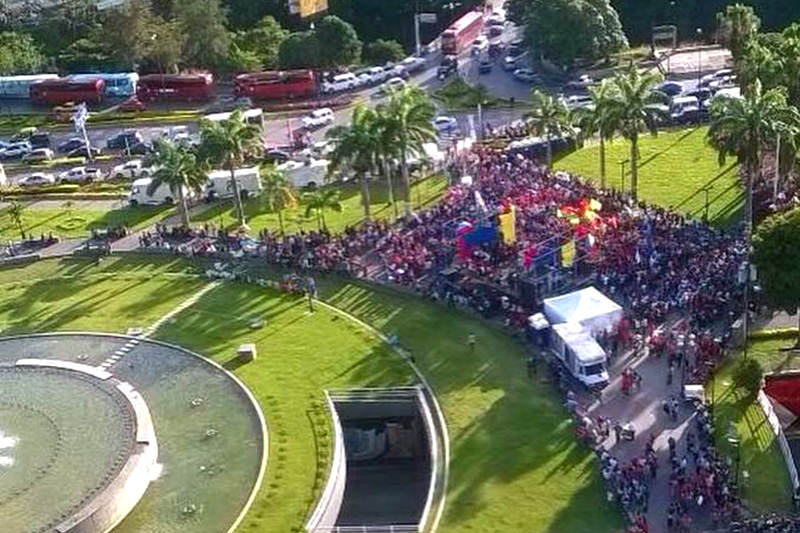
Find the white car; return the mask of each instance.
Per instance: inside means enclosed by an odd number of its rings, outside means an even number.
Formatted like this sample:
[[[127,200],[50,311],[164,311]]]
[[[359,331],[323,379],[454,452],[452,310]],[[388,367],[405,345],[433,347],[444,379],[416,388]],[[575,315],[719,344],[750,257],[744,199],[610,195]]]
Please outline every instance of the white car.
[[[369,85],[376,85],[382,83],[386,80],[388,76],[386,71],[381,67],[370,67],[367,71],[369,78]]]
[[[359,86],[359,79],[352,73],[345,73],[334,76],[330,81],[323,82],[322,87],[322,93],[331,93],[351,90]]]
[[[433,121],[433,125],[439,134],[450,132],[454,130],[458,129],[458,124],[457,120],[453,117],[447,116],[438,116]]]
[[[142,160],[134,159],[114,167],[109,174],[109,176],[116,180],[131,179],[135,179],[147,177],[149,174],[149,170],[144,167]]]
[[[513,74],[514,78],[520,81],[527,83],[536,83],[539,79],[538,75],[531,69],[523,68],[515,70]]]
[[[425,60],[418,57],[412,56],[407,58],[400,62],[400,66],[402,66],[407,72],[411,73],[416,72],[421,69],[425,67]]]
[[[29,153],[32,149],[31,145],[26,141],[11,144],[0,152],[0,159],[14,159],[19,158]]]
[[[506,20],[502,14],[498,13],[492,13],[487,20],[487,26],[497,26],[501,27],[505,26]]]
[[[472,55],[480,55],[488,51],[489,45],[489,40],[484,36],[480,36],[474,40],[472,44],[471,51]]]
[[[18,183],[19,186],[24,188],[42,186],[47,185],[51,185],[55,183],[55,179],[52,174],[44,173],[36,173],[24,177],[19,180]]]
[[[100,178],[101,174],[99,168],[81,166],[79,167],[75,167],[66,171],[62,172],[58,175],[58,181],[61,183],[90,183],[96,179]]]
[[[51,161],[54,155],[52,150],[48,148],[38,148],[32,150],[23,156],[22,161],[26,163],[37,163]]]
[[[334,120],[334,112],[329,108],[322,108],[312,112],[311,114],[303,118],[302,121],[304,128],[309,129],[317,129],[332,124]]]
[[[395,77],[390,79],[382,86],[381,90],[384,94],[392,91],[398,90],[406,86],[406,81],[399,77]]]
[[[578,90],[582,90],[587,89],[591,86],[595,84],[595,80],[588,75],[581,75],[580,77],[567,83],[566,86],[569,89]]]

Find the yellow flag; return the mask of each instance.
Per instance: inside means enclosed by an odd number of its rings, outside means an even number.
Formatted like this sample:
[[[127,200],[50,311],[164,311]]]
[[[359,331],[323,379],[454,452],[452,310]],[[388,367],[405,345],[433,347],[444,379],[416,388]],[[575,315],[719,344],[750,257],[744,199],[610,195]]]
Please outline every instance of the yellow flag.
[[[575,256],[575,244],[574,240],[571,240],[562,246],[562,264],[564,267],[568,267],[572,266]]]
[[[500,228],[503,238],[503,242],[508,245],[516,243],[515,218],[515,208],[513,205],[510,212],[499,216]]]
[[[602,203],[595,199],[591,199],[590,201],[589,208],[593,211],[598,211],[602,210]]]

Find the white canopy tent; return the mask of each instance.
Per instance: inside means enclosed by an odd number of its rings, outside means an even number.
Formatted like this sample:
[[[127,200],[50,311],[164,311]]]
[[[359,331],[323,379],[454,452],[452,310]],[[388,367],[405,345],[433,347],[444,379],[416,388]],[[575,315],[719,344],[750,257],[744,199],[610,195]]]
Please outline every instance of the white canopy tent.
[[[572,323],[579,324],[593,333],[613,328],[623,317],[623,308],[592,286],[587,288],[557,297],[544,300],[544,313],[551,324]]]

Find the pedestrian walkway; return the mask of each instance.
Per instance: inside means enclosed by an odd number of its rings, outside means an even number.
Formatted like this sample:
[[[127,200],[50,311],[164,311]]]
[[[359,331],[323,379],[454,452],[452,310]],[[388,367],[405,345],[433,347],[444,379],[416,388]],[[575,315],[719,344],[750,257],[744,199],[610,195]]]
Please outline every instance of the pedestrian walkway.
[[[103,362],[100,366],[103,370],[107,370],[112,366],[117,363],[143,340],[148,338],[154,334],[160,326],[194,304],[207,293],[217,287],[221,282],[215,281],[206,285],[172,310],[158,319],[152,324],[140,332],[136,332],[135,337],[131,339]]]

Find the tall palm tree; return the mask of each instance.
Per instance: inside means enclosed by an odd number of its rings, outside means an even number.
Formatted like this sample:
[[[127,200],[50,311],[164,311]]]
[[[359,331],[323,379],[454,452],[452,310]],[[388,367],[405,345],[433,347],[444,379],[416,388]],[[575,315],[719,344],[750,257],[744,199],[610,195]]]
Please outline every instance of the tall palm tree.
[[[669,99],[667,95],[654,89],[661,79],[658,74],[650,73],[642,73],[634,67],[626,72],[619,74],[612,79],[614,87],[609,105],[609,112],[615,117],[616,125],[619,131],[630,143],[631,192],[634,199],[638,197],[639,160],[639,137],[641,133],[649,132],[653,136],[657,135],[659,122],[667,117]]]
[[[524,115],[524,119],[531,133],[546,140],[546,164],[549,169],[552,164],[552,141],[564,137],[566,133],[571,131],[569,111],[565,103],[561,100],[545,94],[537,89],[532,92],[532,110]]]
[[[393,139],[399,155],[404,191],[404,210],[406,215],[411,214],[411,199],[409,170],[408,166],[409,152],[422,152],[424,143],[436,141],[436,133],[432,123],[434,117],[435,109],[428,96],[417,87],[413,86],[407,86],[399,90],[391,92],[387,103],[385,107],[387,134]]]
[[[182,222],[185,228],[190,226],[187,192],[201,193],[205,184],[208,180],[206,171],[198,162],[196,155],[189,148],[164,139],[154,142],[154,152],[148,161],[156,169],[152,175],[152,180],[147,190],[147,195],[152,195],[162,185],[167,185],[172,194],[179,199],[179,206]]]
[[[276,212],[278,216],[280,232],[282,236],[285,234],[283,215],[283,209],[290,208],[296,206],[297,200],[294,190],[288,177],[285,172],[276,168],[273,164],[268,164],[261,167],[261,180],[262,188],[261,197],[271,212]]]
[[[782,88],[771,89],[764,91],[760,81],[756,80],[753,84],[751,90],[742,98],[722,96],[715,98],[711,106],[711,122],[708,133],[708,141],[718,151],[720,165],[723,165],[729,156],[735,156],[746,174],[748,191],[745,217],[748,228],[752,229],[752,200],[749,195],[753,184],[761,178],[763,150],[774,145],[779,133],[787,145],[797,146],[797,140],[800,133],[800,113],[797,108],[788,104],[786,94]]]
[[[374,168],[379,148],[379,138],[376,134],[377,118],[376,112],[372,109],[362,105],[358,105],[353,109],[350,125],[333,127],[326,134],[326,138],[334,142],[334,149],[329,158],[330,163],[328,169],[329,175],[337,171],[343,166],[347,166],[353,170],[361,186],[361,198],[365,219],[370,220],[370,207],[369,172]]]
[[[394,198],[393,169],[392,162],[400,156],[396,145],[392,128],[392,121],[385,106],[380,105],[376,107],[376,119],[373,133],[377,139],[376,165],[379,166],[387,182],[388,202],[392,207],[395,219],[398,216],[397,205]]]
[[[340,191],[329,187],[303,194],[303,200],[306,206],[305,216],[309,217],[313,211],[317,221],[318,229],[327,229],[325,217],[325,211],[329,210],[337,212],[341,212],[343,207],[340,201]]]
[[[616,87],[608,80],[603,80],[600,84],[590,87],[589,94],[591,101],[588,105],[575,108],[572,113],[573,123],[580,131],[580,136],[584,139],[597,135],[599,139],[599,146],[600,182],[601,188],[605,188],[607,172],[605,143],[612,140],[618,127],[617,117],[613,112],[612,98]]]
[[[211,165],[220,165],[230,172],[231,183],[237,215],[240,226],[246,227],[245,215],[238,184],[235,178],[235,170],[241,166],[249,159],[255,156],[260,148],[259,128],[249,124],[245,121],[241,110],[235,110],[228,119],[218,121],[200,120],[201,143],[199,151],[203,159],[207,160]]]

